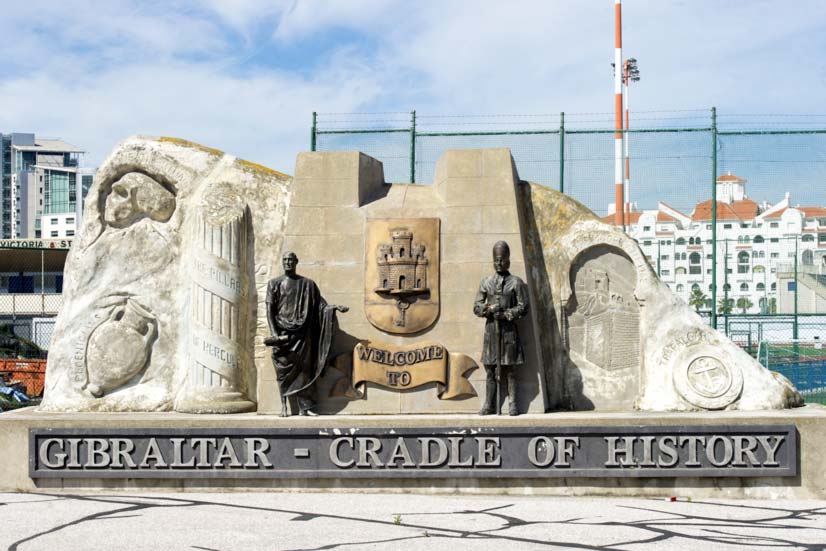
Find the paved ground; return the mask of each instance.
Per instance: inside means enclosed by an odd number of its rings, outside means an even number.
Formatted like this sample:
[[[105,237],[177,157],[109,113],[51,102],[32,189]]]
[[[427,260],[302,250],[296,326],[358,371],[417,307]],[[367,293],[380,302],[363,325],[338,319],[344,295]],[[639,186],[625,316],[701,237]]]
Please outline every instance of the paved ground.
[[[0,493],[0,549],[65,551],[98,549],[234,551],[273,550],[352,550],[375,549],[426,550],[551,550],[560,549],[659,550],[677,549],[711,551],[750,549],[826,549],[826,501],[727,501],[717,500],[669,502],[655,499],[632,499],[422,496],[418,495],[298,493],[110,494],[57,495]]]

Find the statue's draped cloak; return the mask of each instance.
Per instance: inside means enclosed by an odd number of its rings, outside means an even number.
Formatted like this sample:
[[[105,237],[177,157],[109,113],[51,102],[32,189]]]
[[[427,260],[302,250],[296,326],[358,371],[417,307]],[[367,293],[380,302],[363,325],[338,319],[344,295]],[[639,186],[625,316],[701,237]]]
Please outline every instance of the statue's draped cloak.
[[[299,276],[292,278],[288,276],[281,276],[270,281],[267,290],[267,306],[275,320],[277,335],[288,337],[285,344],[273,348],[273,358],[276,368],[276,378],[283,397],[296,394],[312,386],[326,365],[336,327],[335,307],[328,305],[321,295],[318,287],[312,280]]]

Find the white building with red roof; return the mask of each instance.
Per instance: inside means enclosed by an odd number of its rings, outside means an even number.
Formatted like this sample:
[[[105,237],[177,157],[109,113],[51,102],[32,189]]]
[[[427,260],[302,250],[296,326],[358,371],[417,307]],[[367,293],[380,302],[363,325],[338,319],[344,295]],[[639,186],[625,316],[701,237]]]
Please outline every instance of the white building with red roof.
[[[795,255],[798,261],[798,312],[826,312],[826,207],[791,206],[789,194],[774,205],[760,205],[746,195],[746,179],[729,173],[717,178],[717,301],[729,297],[735,313],[743,311],[742,305],[752,303],[745,313],[793,312],[796,283],[793,278]],[[680,297],[687,302],[694,289],[698,289],[706,295],[705,311],[711,310],[712,256],[712,201],[706,200],[696,204],[692,213],[686,214],[660,201],[656,209],[638,211],[632,208],[626,215],[629,235],[635,238],[662,280]],[[613,223],[613,213],[603,221]]]

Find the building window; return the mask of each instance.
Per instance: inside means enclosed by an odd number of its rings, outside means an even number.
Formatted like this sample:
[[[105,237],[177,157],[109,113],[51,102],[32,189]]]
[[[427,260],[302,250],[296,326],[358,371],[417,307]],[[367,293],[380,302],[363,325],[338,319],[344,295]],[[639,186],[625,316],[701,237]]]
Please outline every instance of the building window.
[[[71,237],[75,235],[75,234],[74,230],[66,230],[66,235],[67,237]]]
[[[777,222],[771,222],[770,224],[770,228],[777,228],[779,227],[779,223]]]
[[[52,230],[50,234],[51,237],[58,237],[59,232],[56,230]]]
[[[710,230],[711,228],[711,224],[706,224],[705,227],[705,229]]]
[[[779,238],[770,238],[770,242],[773,243],[779,243]]]
[[[662,269],[664,270],[661,270],[661,275],[664,276],[668,276],[670,275],[670,271],[666,269]]]
[[[684,245],[686,244],[686,240],[684,238],[680,237],[681,238],[677,238],[675,242],[676,245]]]
[[[66,224],[68,224],[70,225],[75,223],[75,219],[74,217],[70,217],[66,219]]]
[[[779,253],[777,252],[774,252],[770,253],[770,258],[779,258]]]
[[[740,286],[740,291],[743,292],[747,292],[749,291],[749,287],[747,283],[742,283]]]
[[[652,244],[653,243],[649,240],[645,240],[647,241],[643,241],[643,245],[646,246],[651,246]]]
[[[707,269],[706,272],[706,274],[711,275],[712,273],[712,269]]]
[[[680,293],[684,292],[684,285],[682,284],[677,284],[676,288],[676,292]]]
[[[756,291],[760,292],[764,292],[765,290],[765,284],[761,283],[757,283],[756,287]]]
[[[753,240],[754,243],[756,244],[760,243],[764,243],[764,238],[760,235],[756,235]]]
[[[686,268],[682,267],[677,267],[675,271],[675,274],[678,275],[685,275],[686,273]]]
[[[740,226],[742,228],[748,228],[751,226],[747,223],[741,223]]]
[[[51,218],[50,221],[51,224],[57,224],[59,223],[59,219],[57,218]]]
[[[738,255],[737,263],[738,273],[748,273],[750,264],[750,257],[747,251],[741,251]]]
[[[731,288],[730,284],[726,283],[725,285],[724,283],[723,290],[726,291],[730,291],[731,289]]]
[[[822,233],[818,235],[818,242],[821,244],[826,243],[826,233]]]
[[[689,256],[689,265],[690,263],[689,272],[691,274],[702,274],[700,263],[701,263],[701,257],[699,253],[695,252]]]
[[[761,265],[756,265],[755,267],[754,265],[753,272],[756,273],[764,273],[765,270],[763,266]]]
[[[647,232],[651,230],[651,227],[649,226],[644,226],[642,230]]]
[[[770,289],[772,292],[776,292],[777,285],[775,281],[774,283],[771,284]]]
[[[732,224],[724,224],[723,228],[726,229],[730,229],[732,228]]]
[[[661,260],[666,261],[670,259],[670,256],[668,255],[661,255]]]
[[[796,291],[796,282],[794,281],[790,281],[788,282],[787,283],[787,290],[790,291]]]
[[[810,234],[804,234],[802,237],[802,241],[805,242],[814,242],[815,240],[814,235]]]

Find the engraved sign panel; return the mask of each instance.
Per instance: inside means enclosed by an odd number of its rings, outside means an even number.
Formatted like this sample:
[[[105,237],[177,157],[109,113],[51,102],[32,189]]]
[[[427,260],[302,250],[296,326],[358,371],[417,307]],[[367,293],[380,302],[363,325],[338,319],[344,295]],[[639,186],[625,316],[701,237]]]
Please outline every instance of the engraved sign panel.
[[[348,428],[284,429],[262,428],[160,429],[30,429],[30,478],[335,478],[380,477],[400,478],[535,477],[776,477],[797,475],[798,433],[793,425],[720,426],[655,426],[551,427]]]
[[[417,218],[413,219],[370,219],[366,220],[365,243],[365,314],[372,325],[386,332],[400,334],[416,333],[432,325],[439,315],[439,298],[440,220],[436,218]]]

